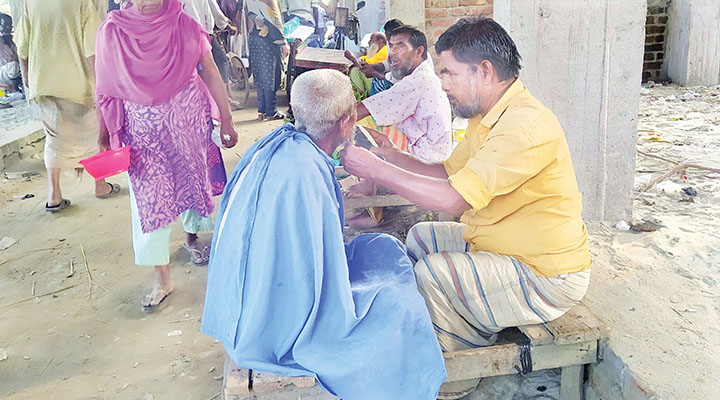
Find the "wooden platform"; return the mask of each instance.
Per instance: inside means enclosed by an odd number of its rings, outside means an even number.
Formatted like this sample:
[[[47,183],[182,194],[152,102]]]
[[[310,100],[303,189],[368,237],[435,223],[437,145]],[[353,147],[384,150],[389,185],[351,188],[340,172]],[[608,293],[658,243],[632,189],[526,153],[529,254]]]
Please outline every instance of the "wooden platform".
[[[525,326],[506,330],[499,335],[497,344],[492,346],[448,353],[444,354],[448,377],[446,382],[456,382],[481,377],[487,377],[516,374],[521,365],[520,358],[524,343],[528,343],[527,348],[529,352],[533,371],[557,368],[561,368],[561,400],[583,400],[583,381],[585,365],[595,363],[599,358],[598,348],[600,340],[607,337],[606,328],[584,305],[580,304],[555,321],[540,325]],[[298,398],[300,390],[303,399],[330,399],[334,398],[318,387],[314,379],[309,377],[292,378],[237,368],[226,356],[222,399],[227,400]]]
[[[294,62],[294,66],[309,69],[335,69],[347,75],[352,64],[344,55],[344,51],[331,49],[307,47],[298,48]]]

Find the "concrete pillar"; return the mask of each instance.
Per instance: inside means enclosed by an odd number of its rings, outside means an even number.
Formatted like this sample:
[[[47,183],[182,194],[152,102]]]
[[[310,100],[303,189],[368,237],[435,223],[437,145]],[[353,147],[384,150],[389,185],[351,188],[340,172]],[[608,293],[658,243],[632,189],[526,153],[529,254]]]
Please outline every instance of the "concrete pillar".
[[[665,66],[669,79],[683,86],[716,85],[720,77],[720,0],[674,0],[670,3],[666,42],[666,59]]]
[[[613,221],[630,217],[632,210],[632,195],[635,161],[635,146],[644,46],[644,28],[647,0],[494,0],[494,18],[511,34],[523,59],[523,68],[519,77],[533,94],[556,114],[564,129],[571,152],[584,204],[584,217],[588,220],[604,220]]]
[[[417,0],[386,0],[386,4],[387,20],[396,18],[401,20],[406,24],[415,26],[420,30],[425,31],[425,2]]]

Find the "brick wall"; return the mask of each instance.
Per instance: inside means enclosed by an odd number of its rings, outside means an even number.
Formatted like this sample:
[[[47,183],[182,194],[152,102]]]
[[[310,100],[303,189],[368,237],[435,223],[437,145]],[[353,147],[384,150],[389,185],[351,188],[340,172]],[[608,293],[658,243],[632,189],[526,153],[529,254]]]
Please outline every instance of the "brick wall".
[[[428,41],[428,45],[432,48],[440,35],[457,20],[465,16],[488,14],[492,17],[493,7],[493,0],[425,0],[425,12],[426,20],[425,31]]]
[[[668,8],[666,4],[661,4],[649,7],[648,8],[646,20],[646,32],[644,61],[642,78],[644,83],[649,80],[658,81],[664,79],[661,72],[662,67],[664,60],[664,51],[665,37],[668,18]]]

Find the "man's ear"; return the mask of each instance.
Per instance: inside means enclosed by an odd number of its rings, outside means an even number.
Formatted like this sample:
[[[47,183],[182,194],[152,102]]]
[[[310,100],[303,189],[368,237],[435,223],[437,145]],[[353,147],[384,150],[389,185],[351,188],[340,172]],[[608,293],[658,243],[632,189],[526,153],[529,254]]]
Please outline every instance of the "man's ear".
[[[426,49],[424,46],[419,46],[415,49],[417,53],[416,54],[419,58],[423,59],[423,57],[422,57]]]
[[[489,60],[483,60],[477,68],[477,78],[485,82],[490,82],[494,77],[496,72],[494,67]]]

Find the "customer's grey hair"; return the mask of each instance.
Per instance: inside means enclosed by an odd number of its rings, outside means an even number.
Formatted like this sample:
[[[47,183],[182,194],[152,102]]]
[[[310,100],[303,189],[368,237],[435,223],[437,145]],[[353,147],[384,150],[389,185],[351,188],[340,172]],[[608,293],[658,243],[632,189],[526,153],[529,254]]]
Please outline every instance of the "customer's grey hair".
[[[338,71],[327,69],[319,69],[306,72],[298,76],[292,84],[291,93],[291,105],[295,120],[295,128],[306,133],[314,140],[320,140],[331,131],[336,122],[344,116],[351,114],[355,104],[355,100],[349,78]]]

